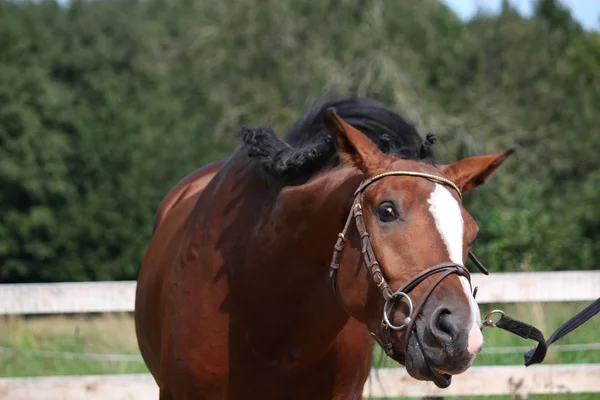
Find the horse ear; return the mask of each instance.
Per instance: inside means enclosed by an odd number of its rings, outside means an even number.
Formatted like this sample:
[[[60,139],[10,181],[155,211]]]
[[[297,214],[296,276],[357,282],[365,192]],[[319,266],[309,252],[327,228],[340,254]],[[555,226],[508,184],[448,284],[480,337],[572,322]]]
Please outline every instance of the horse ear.
[[[326,110],[324,119],[325,125],[334,136],[336,140],[340,159],[341,162],[358,167],[365,173],[376,168],[383,154],[371,140],[363,133],[349,124],[337,114],[335,108],[331,107]]]
[[[486,182],[496,169],[500,167],[508,156],[516,150],[512,148],[504,152],[496,154],[470,157],[448,165],[440,165],[439,169],[460,188],[461,192],[467,192]]]

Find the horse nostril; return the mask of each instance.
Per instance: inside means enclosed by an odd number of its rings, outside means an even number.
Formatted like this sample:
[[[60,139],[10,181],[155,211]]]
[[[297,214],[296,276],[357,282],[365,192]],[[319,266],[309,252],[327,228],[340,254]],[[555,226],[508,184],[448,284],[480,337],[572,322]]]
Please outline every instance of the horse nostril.
[[[459,326],[456,320],[453,316],[450,310],[444,307],[437,308],[431,316],[430,323],[430,329],[432,334],[442,343],[447,345],[455,340],[459,329]]]

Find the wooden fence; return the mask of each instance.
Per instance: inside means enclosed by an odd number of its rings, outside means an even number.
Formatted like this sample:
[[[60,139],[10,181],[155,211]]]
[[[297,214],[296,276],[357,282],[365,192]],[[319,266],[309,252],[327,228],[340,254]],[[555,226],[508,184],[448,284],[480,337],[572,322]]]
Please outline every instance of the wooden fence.
[[[473,367],[463,374],[454,377],[452,385],[446,389],[439,389],[429,382],[417,381],[408,376],[403,368],[381,368],[373,370],[365,387],[365,395],[376,398],[401,396],[406,397],[518,394],[524,397],[531,394],[586,393],[600,393],[600,364],[570,364],[521,366],[483,366]],[[61,283],[43,284],[0,284],[0,314],[12,315],[27,314],[55,314],[109,312],[133,312],[136,282],[131,281],[121,282]],[[88,399],[127,400],[158,399],[158,388],[149,374],[125,374],[119,375],[69,376],[9,378],[0,378],[0,400],[53,400]],[[570,271],[566,272],[498,273],[488,276],[473,273],[473,285],[479,287],[478,299],[479,304],[494,303],[550,302],[592,301],[600,297],[600,271]]]

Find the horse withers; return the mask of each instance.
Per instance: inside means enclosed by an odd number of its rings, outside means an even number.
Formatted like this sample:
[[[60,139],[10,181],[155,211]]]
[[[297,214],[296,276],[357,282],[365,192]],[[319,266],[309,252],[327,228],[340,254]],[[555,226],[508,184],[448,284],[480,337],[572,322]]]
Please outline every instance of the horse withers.
[[[466,371],[482,347],[479,310],[472,294],[465,262],[469,247],[477,235],[477,224],[460,203],[462,194],[483,183],[502,163],[508,153],[468,158],[449,165],[436,165],[425,157],[424,146],[414,133],[376,136],[385,129],[385,115],[369,120],[366,109],[361,126],[359,102],[356,110],[323,108],[304,127],[322,118],[314,140],[294,148],[267,129],[245,130],[242,143],[227,160],[208,166],[187,177],[166,198],[157,217],[155,230],[138,278],[135,315],[136,329],[141,354],[160,388],[160,399],[360,399],[371,365],[372,337],[416,379],[432,381],[441,388],[450,385],[452,375]],[[321,134],[323,126],[332,134]],[[354,127],[363,126],[368,135]]]

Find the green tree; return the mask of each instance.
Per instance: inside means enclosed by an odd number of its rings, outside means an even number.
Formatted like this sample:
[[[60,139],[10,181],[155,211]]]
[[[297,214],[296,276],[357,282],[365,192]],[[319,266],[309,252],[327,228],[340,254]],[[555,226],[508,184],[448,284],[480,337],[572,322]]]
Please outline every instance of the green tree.
[[[191,1],[75,0],[63,6],[51,1],[33,3],[0,0],[0,281],[25,281],[134,279],[150,237],[154,213],[162,197],[181,177],[203,164],[226,157],[237,144],[236,133],[243,126],[270,124],[283,135],[301,110],[324,94],[375,93],[424,132],[433,131],[439,135],[437,147],[440,162],[517,146],[518,152],[489,183],[464,199],[482,229],[475,249],[492,270],[594,268],[600,256],[600,217],[593,209],[600,199],[600,167],[597,162],[600,90],[597,77],[600,72],[600,41],[597,33],[584,31],[557,1],[538,1],[533,19],[523,18],[506,1],[499,15],[482,14],[464,23],[438,0],[367,2],[343,0],[296,1],[292,0],[238,0],[235,5],[217,0]]]

